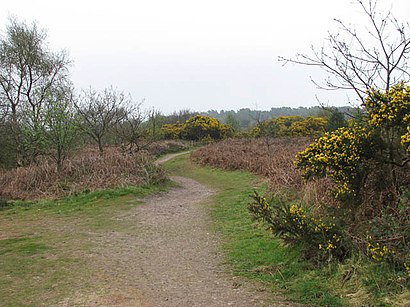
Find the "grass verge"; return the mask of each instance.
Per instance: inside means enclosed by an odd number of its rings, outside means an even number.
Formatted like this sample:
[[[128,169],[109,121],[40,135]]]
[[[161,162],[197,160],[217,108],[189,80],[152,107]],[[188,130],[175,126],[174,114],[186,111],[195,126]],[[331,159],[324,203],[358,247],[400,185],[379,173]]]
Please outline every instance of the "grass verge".
[[[139,187],[132,187],[85,193],[55,201],[15,202],[2,207],[0,211],[0,306],[35,306],[64,304],[64,299],[79,296],[78,289],[85,292],[95,286],[95,282],[98,278],[95,266],[92,262],[95,245],[95,238],[101,237],[108,232],[127,232],[136,231],[131,222],[116,219],[115,216],[127,211],[139,204],[139,198],[167,189],[170,185],[147,185]]]
[[[224,249],[226,253],[226,260],[234,274],[244,276],[262,282],[275,293],[281,293],[294,302],[314,306],[361,306],[372,305],[383,306],[398,305],[405,306],[409,298],[409,292],[402,291],[392,300],[388,298],[393,297],[388,285],[395,283],[391,279],[394,275],[383,269],[377,268],[365,259],[353,258],[342,264],[332,263],[320,267],[300,257],[300,247],[291,247],[282,245],[280,240],[272,237],[269,232],[252,222],[247,208],[253,189],[264,190],[264,185],[257,181],[256,177],[246,172],[234,171],[225,171],[204,167],[200,167],[189,161],[189,154],[175,158],[164,165],[170,174],[190,177],[218,191],[211,201],[210,212],[213,218],[216,231],[222,235]]]

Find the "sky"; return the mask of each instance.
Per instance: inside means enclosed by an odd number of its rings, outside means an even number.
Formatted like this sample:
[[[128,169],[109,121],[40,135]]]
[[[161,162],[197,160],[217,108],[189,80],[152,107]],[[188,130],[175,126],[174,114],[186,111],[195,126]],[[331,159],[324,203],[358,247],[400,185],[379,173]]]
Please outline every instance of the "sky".
[[[311,79],[319,82],[327,76],[317,68],[279,62],[277,56],[292,57],[298,53],[309,53],[311,46],[322,47],[329,32],[336,33],[338,28],[333,18],[357,25],[363,25],[363,16],[358,6],[350,0],[200,0],[119,0],[115,1],[77,0],[66,1],[44,0],[14,0],[1,4],[0,17],[0,27],[2,36],[9,16],[15,16],[21,21],[36,22],[48,32],[47,40],[51,49],[57,51],[63,49],[67,51],[72,62],[70,69],[71,77],[77,91],[91,87],[98,90],[111,86],[130,94],[135,102],[144,101],[144,107],[156,109],[166,114],[183,109],[196,111],[217,110],[237,110],[241,108],[268,110],[273,107],[289,106],[293,107],[318,105],[318,102],[336,106],[345,105],[356,100],[354,95],[348,92],[323,91],[316,88]],[[391,8],[395,16],[402,21],[410,21],[410,0],[378,0],[382,10]]]

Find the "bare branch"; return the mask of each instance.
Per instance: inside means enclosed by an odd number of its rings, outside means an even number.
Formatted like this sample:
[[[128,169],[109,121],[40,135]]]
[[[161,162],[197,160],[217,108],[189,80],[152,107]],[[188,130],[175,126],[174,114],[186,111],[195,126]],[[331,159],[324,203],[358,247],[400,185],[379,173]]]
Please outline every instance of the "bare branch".
[[[367,1],[355,0],[359,6],[369,22],[371,26],[366,30],[367,36],[360,36],[355,28],[337,19],[334,20],[339,26],[339,32],[335,34],[329,33],[324,46],[319,49],[312,47],[310,54],[298,54],[293,58],[278,57],[285,65],[290,62],[310,66],[316,66],[328,73],[328,77],[321,83],[311,80],[319,89],[332,90],[340,89],[347,90],[353,90],[358,98],[363,102],[367,92],[372,89],[387,90],[394,84],[402,80],[410,80],[410,75],[408,59],[410,50],[410,29],[409,24],[401,24],[392,15],[390,10],[382,16],[377,9],[377,1],[371,0]]]

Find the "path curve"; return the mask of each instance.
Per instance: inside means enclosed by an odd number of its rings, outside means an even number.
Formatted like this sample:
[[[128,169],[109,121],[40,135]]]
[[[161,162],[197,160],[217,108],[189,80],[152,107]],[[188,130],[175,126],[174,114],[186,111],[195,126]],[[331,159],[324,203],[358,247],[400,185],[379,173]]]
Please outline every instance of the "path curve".
[[[138,206],[115,218],[135,224],[135,232],[127,234],[117,233],[101,240],[98,261],[103,261],[105,269],[102,275],[111,280],[110,286],[98,294],[87,298],[86,306],[256,306],[290,306],[279,299],[276,299],[261,286],[227,274],[217,235],[211,231],[208,205],[207,200],[214,194],[212,190],[191,179],[182,177],[171,177],[179,185],[168,192],[146,198],[143,205]],[[158,163],[161,163],[183,153],[163,157]]]
[[[183,151],[185,152],[181,152],[170,154],[168,154],[158,159],[154,162],[156,165],[160,165],[178,156],[190,153],[192,151]]]

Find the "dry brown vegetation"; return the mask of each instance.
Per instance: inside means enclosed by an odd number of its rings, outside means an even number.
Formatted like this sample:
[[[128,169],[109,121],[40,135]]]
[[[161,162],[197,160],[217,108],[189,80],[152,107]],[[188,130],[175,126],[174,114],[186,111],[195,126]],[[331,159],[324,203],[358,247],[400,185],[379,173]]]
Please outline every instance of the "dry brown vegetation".
[[[54,198],[73,194],[85,191],[92,191],[105,188],[122,187],[160,181],[165,178],[165,174],[161,169],[154,165],[151,157],[148,153],[141,152],[133,154],[125,154],[115,147],[106,148],[102,154],[94,147],[88,147],[77,153],[64,161],[61,171],[58,171],[55,163],[49,159],[45,158],[33,165],[10,170],[0,170],[0,198],[11,199],[29,199]]]
[[[318,193],[317,189],[323,186],[323,182],[320,184],[310,185],[308,189],[304,184],[300,172],[295,169],[293,162],[297,153],[307,147],[313,140],[307,137],[290,137],[288,138],[274,138],[268,140],[264,138],[256,139],[230,139],[220,142],[211,144],[196,151],[191,155],[194,161],[203,165],[208,165],[228,170],[246,170],[259,175],[269,178],[270,186],[272,190],[277,191],[285,187],[299,189],[305,187],[308,198],[314,198],[323,193]]]
[[[151,154],[155,156],[159,156],[164,154],[178,152],[186,150],[191,146],[192,146],[192,142],[180,140],[164,140],[160,141],[157,141],[150,144],[147,149]]]
[[[230,139],[220,142],[211,144],[192,153],[192,159],[199,164],[211,166],[229,170],[246,170],[261,176],[268,178],[269,190],[277,194],[281,194],[294,200],[299,199],[311,204],[331,203],[333,200],[329,193],[332,189],[332,183],[327,178],[305,183],[300,172],[295,168],[294,163],[295,157],[298,152],[303,150],[312,142],[312,138],[308,137],[282,137],[269,139],[264,138],[254,139]],[[315,210],[320,210],[320,206],[318,206]]]

